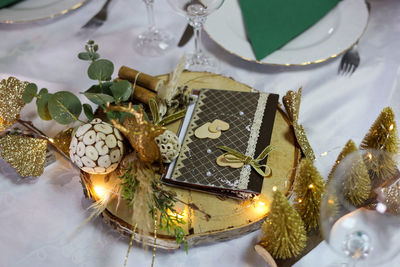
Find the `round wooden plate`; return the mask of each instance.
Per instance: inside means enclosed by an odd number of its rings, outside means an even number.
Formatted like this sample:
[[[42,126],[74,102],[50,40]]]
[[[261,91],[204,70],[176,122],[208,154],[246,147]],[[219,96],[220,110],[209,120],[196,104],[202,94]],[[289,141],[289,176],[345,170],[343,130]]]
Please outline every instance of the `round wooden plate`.
[[[295,137],[285,113],[279,107],[275,119],[271,142],[275,149],[268,157],[268,164],[272,170],[272,177],[264,179],[262,192],[257,200],[251,201],[242,201],[231,199],[223,199],[210,194],[172,187],[167,188],[177,193],[177,197],[186,202],[193,203],[210,215],[211,219],[207,220],[202,213],[177,205],[176,209],[181,211],[187,224],[183,225],[189,246],[202,243],[227,240],[232,239],[253,231],[259,228],[269,209],[273,185],[286,194],[291,186],[294,175],[294,170],[300,159],[301,153],[296,144]],[[210,88],[217,89],[225,89],[239,91],[251,91],[250,87],[226,77],[215,74],[199,72],[184,72],[181,77],[180,84],[185,85],[192,89]],[[117,209],[117,200],[112,200],[103,213],[104,220],[122,234],[131,236],[134,223],[131,219],[130,211],[126,203],[122,200]],[[166,249],[175,249],[179,248],[173,236],[168,236],[166,232],[158,231],[157,246]],[[119,182],[118,178],[112,175],[107,179],[101,175],[89,175],[94,186],[98,185],[111,188],[115,184]],[[146,244],[152,245],[154,236],[150,235],[144,239]],[[168,126],[172,130],[177,130],[179,123]],[[167,75],[159,76],[159,78],[166,79]],[[139,236],[134,239],[140,240]]]

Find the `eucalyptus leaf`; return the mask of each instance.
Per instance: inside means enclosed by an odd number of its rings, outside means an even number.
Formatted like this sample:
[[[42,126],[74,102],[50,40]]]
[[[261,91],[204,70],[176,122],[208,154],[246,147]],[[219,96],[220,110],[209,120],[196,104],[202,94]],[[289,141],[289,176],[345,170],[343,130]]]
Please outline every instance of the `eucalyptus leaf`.
[[[106,94],[98,93],[85,93],[87,92],[83,93],[90,101],[96,104],[101,106],[102,105],[106,105],[107,102],[113,103],[114,102],[114,98],[111,96]]]
[[[115,82],[114,82],[110,88],[114,97],[115,101],[118,102],[127,101],[130,97],[133,92],[131,86],[129,82],[125,80],[121,80],[123,81]]]
[[[90,79],[95,80],[104,81],[108,81],[110,80],[114,70],[114,66],[112,62],[108,60],[104,59],[100,59],[100,60],[95,61],[89,66],[88,71],[88,75]]]
[[[111,90],[110,88],[113,84],[113,82],[105,82],[100,85],[94,85],[89,88],[89,89],[84,92],[87,93],[99,93],[106,94],[111,96],[113,95]]]
[[[91,60],[90,54],[87,52],[82,52],[78,54],[78,58],[82,60]]]
[[[100,55],[98,53],[94,52],[93,54],[92,52],[92,60],[96,60],[100,58]]]
[[[55,121],[61,124],[68,124],[73,122],[77,120],[82,111],[82,106],[80,101],[78,97],[71,93],[66,91],[62,91],[52,94],[48,102],[48,109],[51,116]]]
[[[52,118],[49,112],[48,106],[48,102],[50,98],[52,95],[47,92],[49,91],[45,88],[42,88],[39,93],[39,96],[36,101],[37,108],[39,117],[44,120],[51,120]]]
[[[119,120],[119,121],[121,124],[125,121],[126,117],[133,116],[132,114],[124,112],[118,112],[120,113]]]
[[[86,116],[89,121],[92,121],[94,119],[94,115],[93,110],[91,106],[89,104],[85,103],[84,105],[83,103],[83,109]]]
[[[32,83],[31,83],[26,86],[24,91],[22,95],[22,99],[26,104],[31,102],[36,95],[38,89],[36,84]]]

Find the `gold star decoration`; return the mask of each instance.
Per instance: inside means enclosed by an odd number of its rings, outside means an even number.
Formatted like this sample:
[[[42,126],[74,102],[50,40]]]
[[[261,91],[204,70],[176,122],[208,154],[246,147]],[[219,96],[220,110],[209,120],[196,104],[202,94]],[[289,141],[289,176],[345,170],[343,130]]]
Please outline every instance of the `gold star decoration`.
[[[0,139],[1,154],[1,158],[8,162],[17,172],[17,173],[23,177],[27,177],[31,176],[38,177],[43,173],[46,155],[47,145],[47,141],[43,139],[39,139],[25,136],[9,134],[4,137]]]
[[[14,124],[19,117],[20,112],[25,104],[22,100],[22,95],[28,82],[22,82],[14,77],[10,77],[6,80],[4,78],[0,83],[0,132],[6,129],[13,124]]]

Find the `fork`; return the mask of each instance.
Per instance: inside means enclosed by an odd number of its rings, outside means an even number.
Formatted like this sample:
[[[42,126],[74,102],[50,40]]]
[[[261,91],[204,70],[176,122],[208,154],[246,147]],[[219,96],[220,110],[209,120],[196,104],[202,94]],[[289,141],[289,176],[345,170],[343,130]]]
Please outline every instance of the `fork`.
[[[340,63],[338,71],[338,74],[343,75],[352,75],[359,65],[360,63],[360,57],[357,48],[357,44],[356,44],[349,50],[344,54]]]
[[[106,0],[106,1],[98,13],[93,16],[86,24],[81,27],[83,29],[91,28],[94,29],[99,27],[106,21],[107,17],[107,12],[108,6],[111,1],[112,0]]]

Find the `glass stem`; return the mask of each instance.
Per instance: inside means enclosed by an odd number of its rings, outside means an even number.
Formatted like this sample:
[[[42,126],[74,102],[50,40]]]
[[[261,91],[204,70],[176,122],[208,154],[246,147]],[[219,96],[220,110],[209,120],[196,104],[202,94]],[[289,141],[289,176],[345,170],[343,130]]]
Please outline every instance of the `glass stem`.
[[[148,24],[148,29],[150,32],[155,31],[156,27],[155,26],[154,9],[154,0],[144,0],[144,1],[146,5],[147,12]]]
[[[196,57],[200,57],[201,53],[202,55],[201,40],[201,33],[202,27],[200,26],[196,26],[198,27],[194,27],[194,35],[195,49],[194,53]]]

